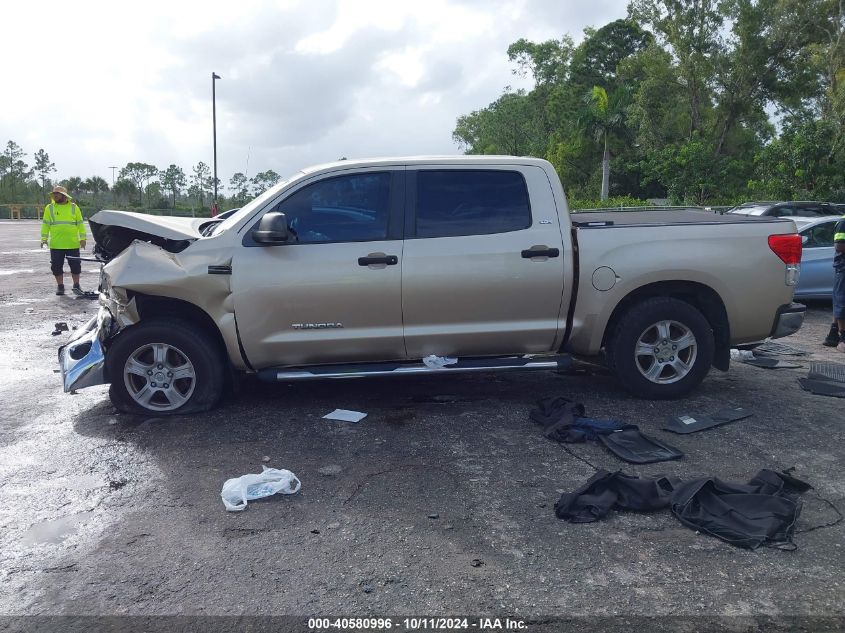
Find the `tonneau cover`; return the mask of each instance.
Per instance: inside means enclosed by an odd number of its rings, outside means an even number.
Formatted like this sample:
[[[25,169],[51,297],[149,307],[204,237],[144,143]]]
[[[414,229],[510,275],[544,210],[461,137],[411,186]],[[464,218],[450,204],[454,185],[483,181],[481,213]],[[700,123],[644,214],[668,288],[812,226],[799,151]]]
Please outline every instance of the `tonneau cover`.
[[[689,224],[739,224],[751,222],[779,222],[790,221],[789,218],[763,217],[732,214],[720,214],[710,211],[691,209],[673,209],[671,210],[614,211],[583,212],[570,214],[573,225],[579,228],[589,228],[605,226],[630,226],[653,225]]]

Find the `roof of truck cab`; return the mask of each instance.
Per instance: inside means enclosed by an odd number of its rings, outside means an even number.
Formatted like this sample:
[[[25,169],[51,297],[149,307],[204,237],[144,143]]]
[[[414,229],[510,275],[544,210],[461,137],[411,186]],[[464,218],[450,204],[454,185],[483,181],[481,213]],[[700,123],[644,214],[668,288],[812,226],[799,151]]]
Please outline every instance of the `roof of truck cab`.
[[[721,214],[699,209],[672,209],[668,210],[619,211],[606,211],[570,213],[572,223],[580,228],[600,228],[608,226],[627,226],[681,224],[733,224],[753,222],[775,222],[789,221],[791,218],[763,217],[731,214]]]
[[[305,173],[309,174],[341,168],[349,168],[379,166],[406,166],[436,164],[476,165],[487,165],[504,164],[544,166],[550,164],[543,159],[527,157],[500,155],[421,155],[423,156],[386,157],[359,159],[347,159],[311,166],[301,170]]]

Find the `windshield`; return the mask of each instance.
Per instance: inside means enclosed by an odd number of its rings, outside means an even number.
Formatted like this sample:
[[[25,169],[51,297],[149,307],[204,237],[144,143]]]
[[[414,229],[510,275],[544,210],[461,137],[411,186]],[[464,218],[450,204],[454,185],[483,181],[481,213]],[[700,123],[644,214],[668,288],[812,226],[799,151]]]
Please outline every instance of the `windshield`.
[[[733,214],[738,214],[754,216],[762,216],[771,206],[748,206],[746,207],[738,207],[730,210],[728,213]]]
[[[295,179],[305,174],[301,171],[293,175],[284,179],[248,203],[233,214],[222,221],[214,225],[209,235],[216,235],[231,228],[264,204],[270,199],[275,196],[278,191]]]

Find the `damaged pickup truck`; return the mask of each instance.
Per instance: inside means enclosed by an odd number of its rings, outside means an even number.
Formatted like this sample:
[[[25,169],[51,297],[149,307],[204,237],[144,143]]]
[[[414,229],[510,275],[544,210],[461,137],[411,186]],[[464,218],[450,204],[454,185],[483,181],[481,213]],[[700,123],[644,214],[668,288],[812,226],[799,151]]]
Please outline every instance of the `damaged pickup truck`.
[[[101,210],[90,221],[98,255],[107,262],[101,270],[99,313],[58,352],[66,392],[108,382],[114,405],[126,412],[165,414],[193,413],[211,408],[238,373],[252,373],[267,381],[502,370],[556,369],[568,365],[572,354],[603,358],[625,387],[641,398],[670,398],[684,395],[701,382],[711,367],[728,370],[730,346],[789,335],[800,328],[805,307],[792,303],[802,245],[791,220],[677,211],[569,213],[563,187],[548,161],[512,157],[433,157],[338,162],[301,171],[223,220],[170,218]],[[421,361],[429,355],[457,357],[457,362],[438,369]]]

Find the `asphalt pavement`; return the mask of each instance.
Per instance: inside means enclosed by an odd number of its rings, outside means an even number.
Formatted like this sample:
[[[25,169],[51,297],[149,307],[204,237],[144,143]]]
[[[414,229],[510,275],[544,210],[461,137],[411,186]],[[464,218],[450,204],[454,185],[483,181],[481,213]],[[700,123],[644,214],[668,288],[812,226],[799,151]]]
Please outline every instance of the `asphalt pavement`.
[[[734,363],[727,374],[715,370],[690,397],[675,402],[633,399],[603,370],[380,379],[270,385],[247,380],[240,394],[206,415],[152,419],[116,413],[103,386],[63,394],[55,354],[67,334],[50,335],[56,321],[81,326],[97,309],[96,301],[55,296],[47,250],[39,250],[37,222],[4,220],[0,224],[0,327],[6,347],[0,366],[0,615],[330,615],[345,616],[473,614],[523,619],[535,630],[556,630],[565,617],[718,616],[749,623],[799,616],[841,619],[845,608],[845,523],[813,530],[837,519],[833,506],[845,511],[844,400],[805,393],[797,385],[811,359],[845,362],[845,355],[820,345],[829,325],[829,304],[813,304],[801,332],[781,341],[812,353],[795,359],[803,368],[770,370]],[[797,550],[743,550],[684,527],[667,511],[645,514],[616,512],[596,524],[569,524],[554,517],[554,501],[587,480],[597,468],[643,475],[664,473],[687,479],[709,475],[745,482],[761,468],[788,469],[811,484],[797,528]],[[562,395],[584,403],[588,415],[626,421],[686,452],[683,460],[645,466],[624,464],[598,444],[561,445],[546,439],[527,414],[539,398]],[[292,470],[303,482],[300,493],[252,502],[244,513],[226,513],[219,494],[227,478],[259,471],[263,465]],[[728,405],[750,408],[751,418],[704,432],[679,437],[660,430],[669,415],[711,412]],[[321,419],[336,407],[368,413],[358,424]],[[83,265],[83,288],[96,290],[97,266]]]

